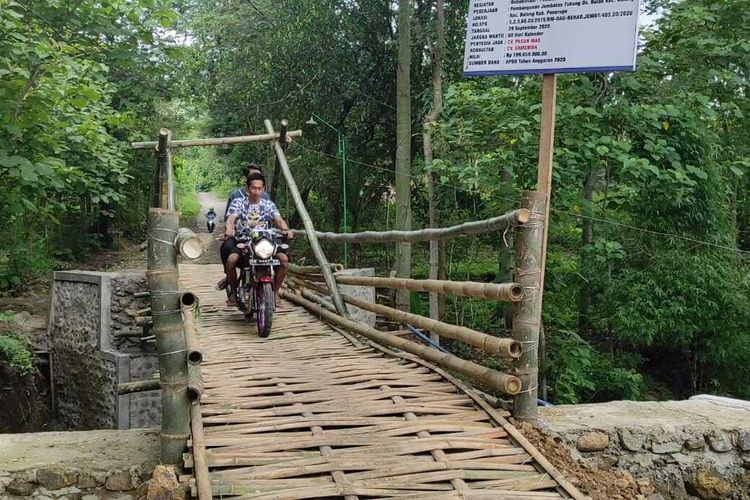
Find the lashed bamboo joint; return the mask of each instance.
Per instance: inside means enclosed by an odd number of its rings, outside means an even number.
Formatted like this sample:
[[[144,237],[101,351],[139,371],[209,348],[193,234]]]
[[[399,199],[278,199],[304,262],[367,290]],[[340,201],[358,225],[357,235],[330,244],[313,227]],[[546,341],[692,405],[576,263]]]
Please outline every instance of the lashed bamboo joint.
[[[317,239],[341,243],[360,243],[413,242],[445,240],[503,230],[512,226],[525,224],[529,219],[530,215],[528,209],[519,209],[497,217],[480,221],[468,222],[460,225],[444,228],[430,228],[412,231],[385,231],[381,232],[371,231],[356,233],[349,233],[315,232]],[[295,234],[299,234],[308,237],[308,232],[301,230],[295,230]]]

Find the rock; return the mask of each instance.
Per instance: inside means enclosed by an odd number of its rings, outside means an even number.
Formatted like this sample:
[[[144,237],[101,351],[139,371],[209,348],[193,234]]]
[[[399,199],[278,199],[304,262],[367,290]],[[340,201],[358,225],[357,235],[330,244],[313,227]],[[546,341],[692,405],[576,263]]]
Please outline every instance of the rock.
[[[665,499],[660,493],[656,493],[647,497],[647,500],[665,500]]]
[[[78,476],[78,471],[68,469],[56,468],[46,468],[38,470],[36,475],[37,481],[40,485],[49,490],[57,490],[71,486],[77,483]]]
[[[682,447],[682,443],[674,441],[669,441],[665,442],[652,442],[651,449],[654,453],[658,454],[677,453],[681,451]]]
[[[79,488],[86,489],[92,489],[101,486],[102,481],[90,473],[82,470],[79,474],[77,484]]]
[[[149,481],[145,481],[140,484],[136,489],[136,494],[138,497],[145,496],[147,493],[149,485]]]
[[[124,470],[114,471],[107,479],[104,486],[107,490],[114,491],[127,491],[132,490],[134,486],[131,474],[129,470],[125,469]]]
[[[594,452],[601,451],[607,448],[609,444],[609,436],[602,432],[587,432],[579,437],[577,441],[577,449],[583,452]]]
[[[688,450],[695,451],[700,451],[704,449],[706,444],[705,439],[702,435],[697,437],[691,438],[685,441],[685,446]]]
[[[12,495],[23,496],[29,496],[35,490],[35,486],[33,483],[18,478],[14,478],[6,487],[6,492]]]
[[[646,441],[646,436],[642,434],[634,433],[627,429],[620,429],[618,432],[620,439],[621,444],[624,449],[628,451],[635,452],[641,450],[644,445]]]
[[[599,468],[605,470],[612,469],[619,462],[619,458],[615,455],[611,455],[607,454],[599,458],[598,465]]]
[[[730,438],[727,434],[722,433],[718,434],[712,434],[708,436],[708,441],[710,445],[713,450],[720,453],[724,453],[732,450],[733,446]]]
[[[645,496],[646,495],[651,495],[655,493],[655,490],[649,479],[638,479],[636,482],[640,494]]]
[[[750,431],[746,431],[739,432],[738,441],[738,446],[741,450],[745,452],[750,451]]]
[[[713,471],[702,471],[693,476],[686,484],[688,492],[704,500],[719,500],[725,498],[732,493],[732,485],[723,479],[720,475]]]
[[[615,479],[613,484],[615,488],[621,489],[626,489],[630,486],[630,482],[625,478],[618,478],[616,479]]]
[[[183,500],[185,497],[185,491],[180,487],[175,470],[173,468],[162,465],[158,465],[153,472],[152,478],[149,483],[147,494],[147,500]]]

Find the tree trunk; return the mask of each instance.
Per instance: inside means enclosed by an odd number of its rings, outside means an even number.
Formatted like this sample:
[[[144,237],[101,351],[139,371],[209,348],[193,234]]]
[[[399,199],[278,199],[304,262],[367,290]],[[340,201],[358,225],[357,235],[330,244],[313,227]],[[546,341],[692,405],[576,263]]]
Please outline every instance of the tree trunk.
[[[432,72],[433,100],[432,107],[426,117],[424,127],[424,140],[423,145],[427,180],[429,215],[429,227],[437,227],[438,217],[435,192],[436,184],[436,177],[433,167],[432,128],[439,117],[443,106],[442,75],[442,61],[444,46],[444,9],[443,0],[436,0],[436,38],[433,50],[433,65]],[[440,242],[432,240],[429,245],[429,279],[438,279]],[[429,293],[429,309],[430,319],[440,320],[439,293]],[[432,340],[437,342],[440,338],[431,333]]]
[[[580,273],[584,278],[582,281],[579,294],[579,333],[583,339],[589,339],[591,327],[589,315],[591,296],[590,284],[585,277],[586,258],[587,249],[593,242],[593,221],[589,218],[593,215],[592,204],[598,170],[593,167],[586,176],[584,180],[583,191],[583,208],[582,213],[585,216],[582,221],[582,235],[580,259]]]
[[[411,230],[411,195],[410,191],[411,157],[411,103],[410,94],[411,34],[410,24],[411,10],[411,0],[399,0],[399,48],[397,74],[397,138],[395,173],[396,207],[396,230]],[[407,243],[399,243],[396,247],[396,257],[395,262],[396,276],[410,278],[411,266],[411,245]],[[396,307],[401,310],[409,311],[409,291],[399,291],[396,295]]]

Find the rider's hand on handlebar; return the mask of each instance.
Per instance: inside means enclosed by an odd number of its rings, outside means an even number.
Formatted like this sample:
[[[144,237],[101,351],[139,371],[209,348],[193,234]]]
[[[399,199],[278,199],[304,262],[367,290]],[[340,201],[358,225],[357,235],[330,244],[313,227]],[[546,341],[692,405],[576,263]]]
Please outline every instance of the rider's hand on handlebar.
[[[287,240],[292,240],[294,236],[293,231],[290,229],[286,229],[288,230],[282,231],[284,235]]]

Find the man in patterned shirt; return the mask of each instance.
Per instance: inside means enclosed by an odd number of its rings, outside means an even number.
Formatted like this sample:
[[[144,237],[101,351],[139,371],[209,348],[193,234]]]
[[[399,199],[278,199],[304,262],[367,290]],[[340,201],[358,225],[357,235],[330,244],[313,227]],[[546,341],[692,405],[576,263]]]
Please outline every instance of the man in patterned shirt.
[[[273,202],[262,197],[265,190],[265,177],[257,172],[248,176],[246,186],[249,196],[233,200],[227,212],[228,216],[224,236],[227,241],[234,240],[234,246],[230,252],[226,262],[225,269],[229,290],[228,303],[232,305],[236,303],[237,278],[236,269],[240,259],[240,250],[236,246],[236,237],[248,236],[253,229],[260,228],[269,228],[275,225],[286,234],[287,239],[293,239],[293,234],[284,220]],[[280,262],[280,267],[275,277],[276,303],[280,303],[279,291],[287,273],[289,260],[287,254],[280,253],[276,256]]]

